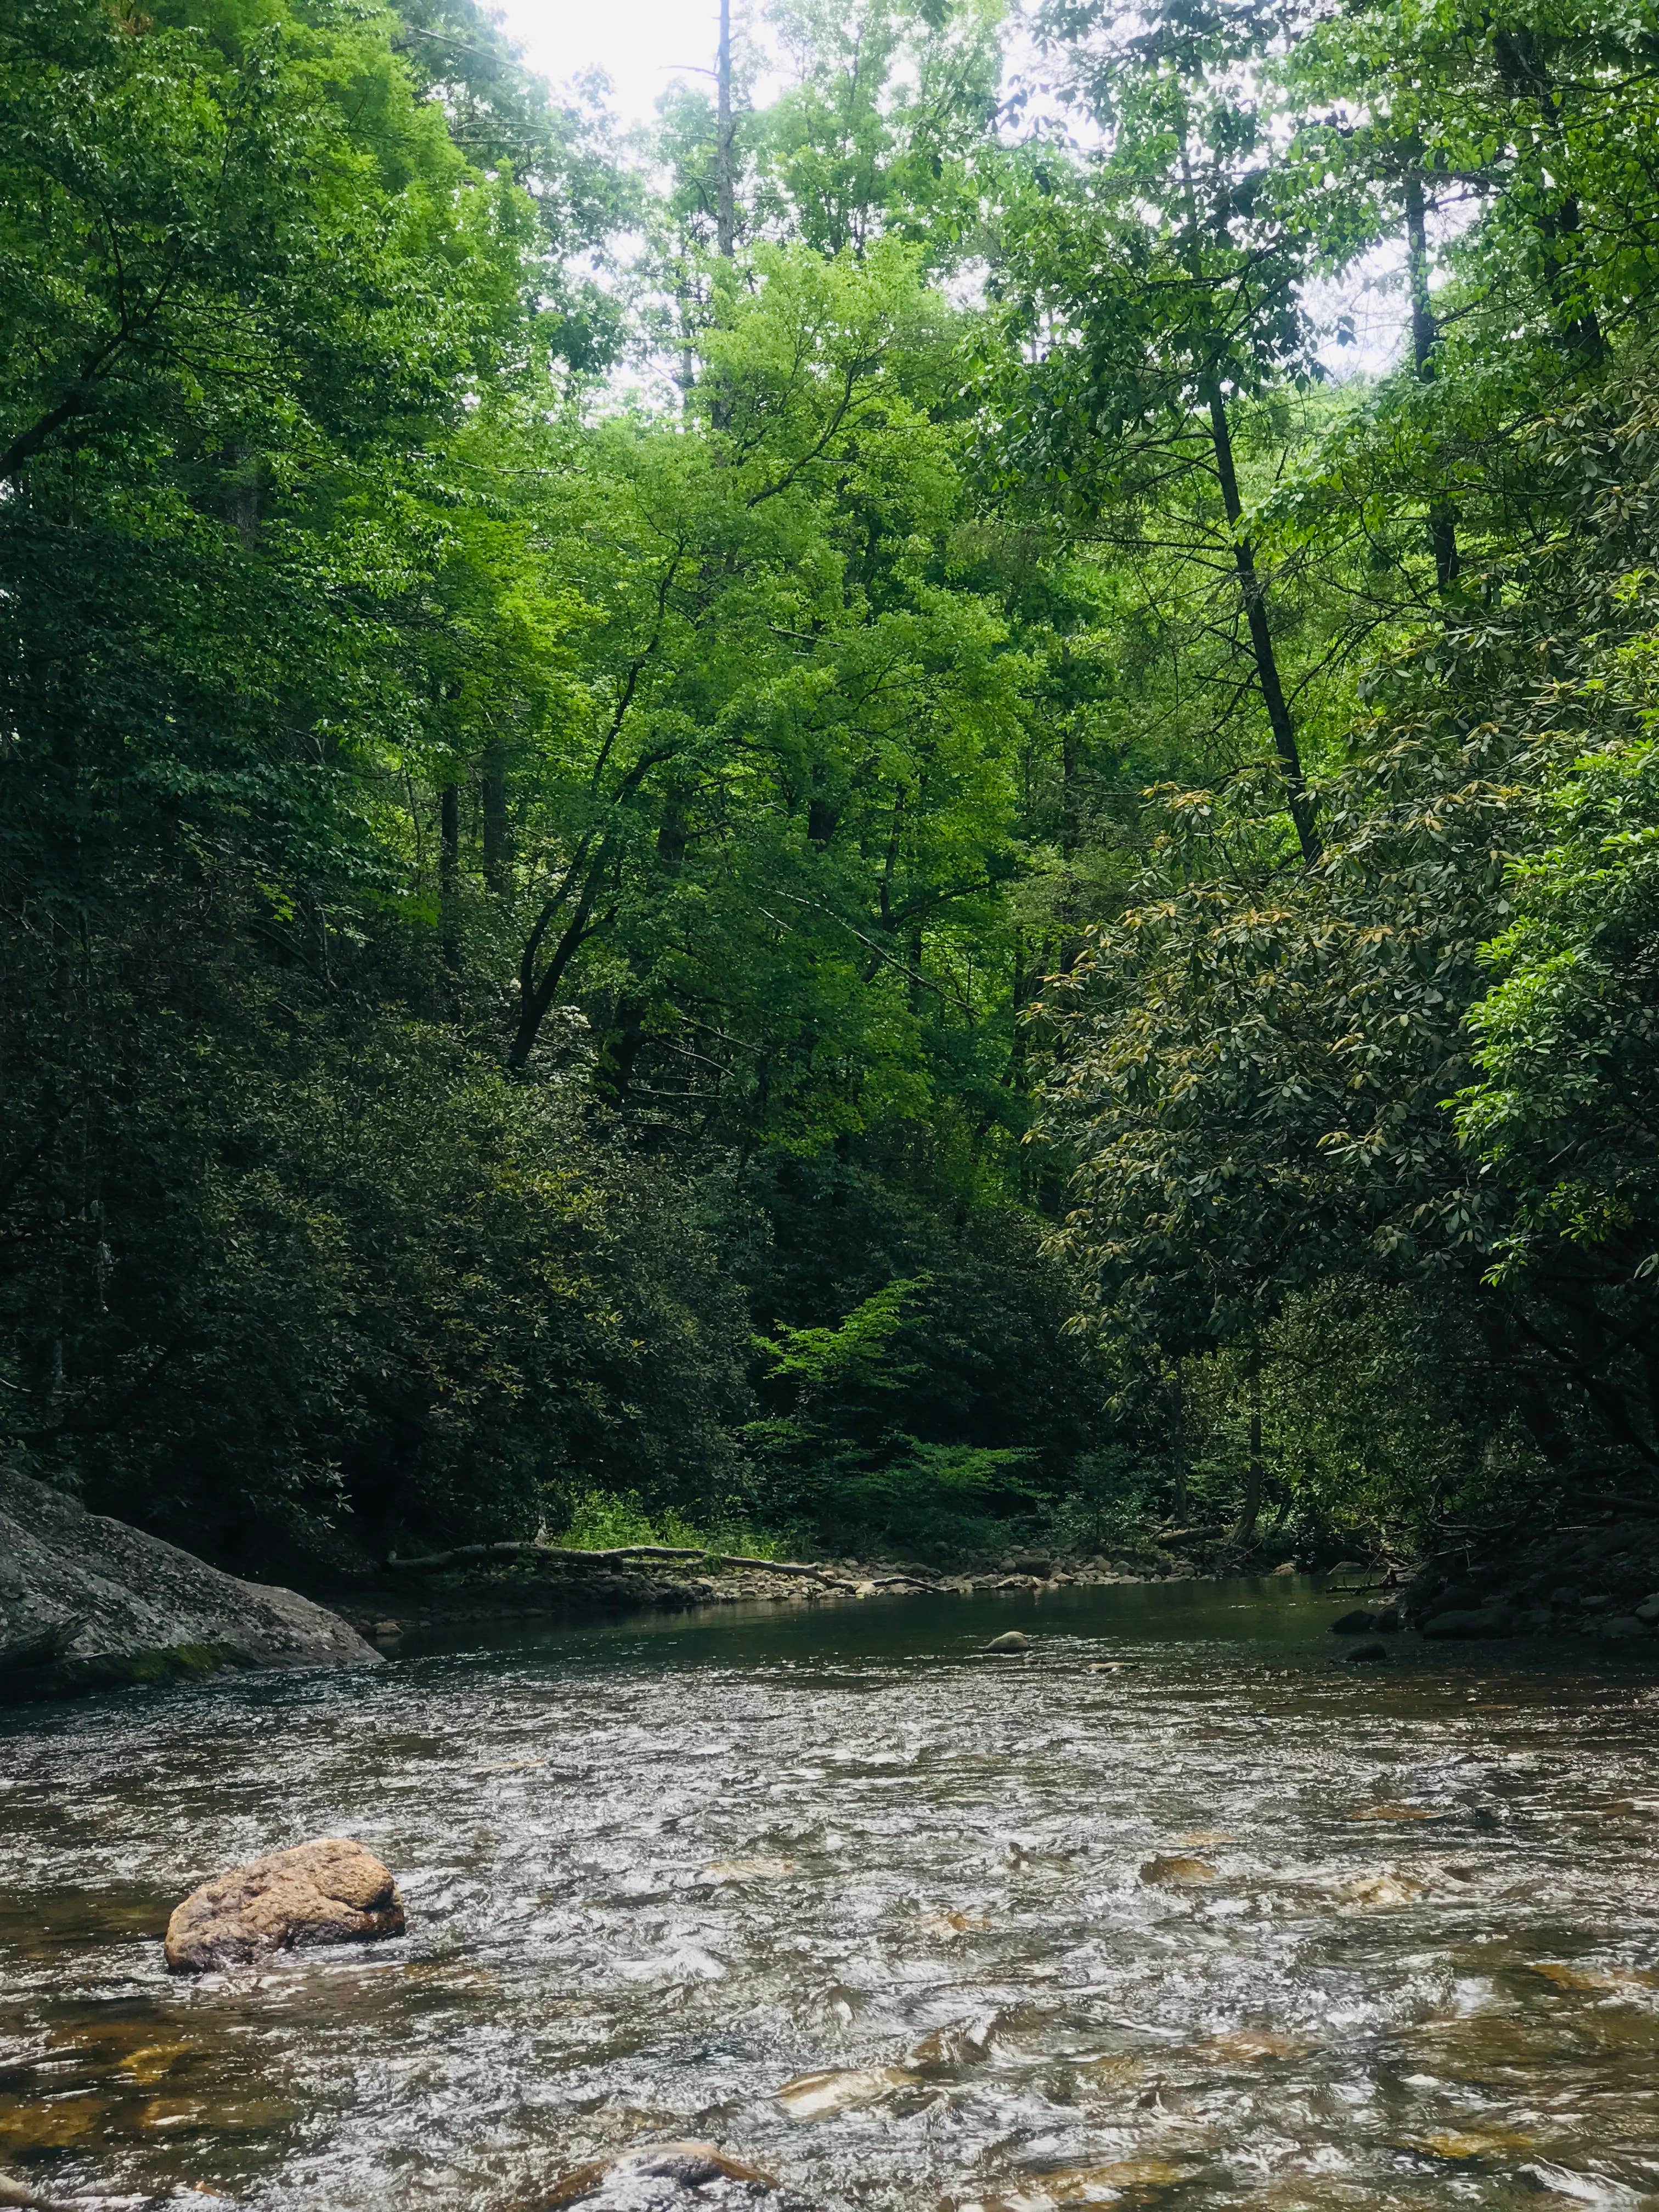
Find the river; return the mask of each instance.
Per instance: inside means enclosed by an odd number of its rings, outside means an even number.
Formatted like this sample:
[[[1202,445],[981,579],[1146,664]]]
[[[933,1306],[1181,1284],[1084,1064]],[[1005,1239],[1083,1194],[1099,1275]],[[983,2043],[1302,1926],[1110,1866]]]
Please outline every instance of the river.
[[[228,2202],[268,2212],[514,2211],[572,2164],[652,2130],[716,2138],[824,2206],[1021,2212],[1088,2203],[1210,2209],[1659,2204],[1659,1667],[1625,1649],[1446,1650],[1401,1639],[1387,1666],[1349,1667],[1327,1624],[1346,1601],[1283,1580],[750,1609],[555,1630],[405,1656],[376,1673],[248,1677],[0,1716],[0,2165],[93,2204]],[[171,1905],[202,1877],[269,1850],[325,1832],[360,1838],[397,1872],[410,1912],[406,1939],[193,1984],[165,1974],[159,1937]],[[975,1648],[1011,1626],[1033,1636],[1029,1659],[987,1659]]]

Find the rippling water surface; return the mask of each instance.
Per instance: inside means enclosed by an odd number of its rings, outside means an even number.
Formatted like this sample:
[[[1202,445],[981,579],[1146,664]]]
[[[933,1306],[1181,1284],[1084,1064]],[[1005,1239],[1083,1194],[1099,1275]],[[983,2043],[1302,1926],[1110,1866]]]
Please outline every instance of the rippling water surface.
[[[89,2203],[222,2199],[275,2212],[526,2207],[563,2167],[650,2130],[714,2137],[826,2206],[1025,2212],[1083,2203],[1200,2209],[1659,2204],[1659,1680],[1647,1659],[1400,1650],[1386,1668],[1348,1668],[1325,1625],[1344,1602],[1275,1581],[770,1609],[520,1636],[509,1645],[408,1657],[373,1674],[235,1680],[0,1718],[0,2165]],[[359,1837],[396,1870],[410,1910],[406,1940],[191,1984],[165,1974],[158,1937],[173,1901],[232,1863],[323,1832]],[[1033,1633],[1029,1660],[985,1659],[975,1647],[1013,1625]]]

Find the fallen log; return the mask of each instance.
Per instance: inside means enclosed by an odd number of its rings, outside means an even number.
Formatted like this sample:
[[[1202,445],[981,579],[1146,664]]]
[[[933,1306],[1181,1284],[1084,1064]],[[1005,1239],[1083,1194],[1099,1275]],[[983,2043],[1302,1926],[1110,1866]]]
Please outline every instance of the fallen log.
[[[471,1559],[529,1557],[587,1565],[651,1559],[697,1562],[713,1566],[742,1568],[812,1579],[830,1588],[848,1590],[856,1587],[855,1578],[845,1572],[835,1573],[811,1564],[724,1553],[696,1547],[645,1544],[590,1549],[552,1545],[538,1539],[462,1545],[447,1551],[404,1558],[389,1554],[387,1566],[396,1571],[436,1570]],[[872,1579],[878,1589],[906,1585],[931,1590],[939,1587],[937,1578],[921,1572],[902,1572]]]

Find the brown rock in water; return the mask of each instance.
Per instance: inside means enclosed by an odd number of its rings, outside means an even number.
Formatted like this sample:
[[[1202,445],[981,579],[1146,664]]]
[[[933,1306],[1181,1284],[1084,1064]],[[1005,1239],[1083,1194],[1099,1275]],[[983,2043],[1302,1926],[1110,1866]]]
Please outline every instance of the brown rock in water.
[[[1030,1639],[1019,1631],[1008,1631],[993,1638],[984,1648],[988,1652],[1003,1654],[1016,1654],[1030,1650]]]
[[[1215,1880],[1216,1869],[1206,1862],[1194,1857],[1159,1855],[1143,1864],[1139,1870],[1141,1882],[1150,1885],[1188,1888]]]
[[[772,2176],[729,2157],[713,2143],[684,2140],[637,2147],[573,2170],[539,2203],[537,2212],[563,2212],[563,2208],[588,2207],[588,2212],[682,2212],[682,2208],[758,2208],[758,2212],[809,2212],[802,2200],[783,2188]]]
[[[321,1838],[234,1869],[197,1889],[173,1911],[166,1932],[165,1955],[169,1970],[184,1973],[213,1971],[282,1950],[359,1941],[403,1934],[405,1923],[403,1903],[389,1870],[362,1845],[349,1839]]]

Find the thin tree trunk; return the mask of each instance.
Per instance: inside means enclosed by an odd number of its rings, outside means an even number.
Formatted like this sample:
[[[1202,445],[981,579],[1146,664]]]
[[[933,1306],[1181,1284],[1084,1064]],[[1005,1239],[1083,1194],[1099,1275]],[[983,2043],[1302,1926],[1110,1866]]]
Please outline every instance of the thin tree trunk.
[[[519,986],[520,1012],[514,1040],[507,1056],[508,1068],[516,1074],[526,1067],[569,963],[597,926],[591,920],[600,887],[600,872],[597,867],[585,881],[571,919],[566,926],[540,978],[536,977],[535,963],[546,931],[559,908],[557,901],[549,901],[530,936],[520,963]]]
[[[716,68],[717,118],[715,158],[716,244],[718,255],[728,263],[735,259],[736,218],[734,161],[734,128],[732,105],[732,74],[730,0],[720,0],[720,32]],[[718,383],[710,398],[709,422],[717,432],[730,427],[731,404]],[[718,280],[713,309],[718,318],[720,309]]]
[[[1419,382],[1428,384],[1436,380],[1438,325],[1430,300],[1425,205],[1420,173],[1414,167],[1407,172],[1404,190],[1414,368]],[[1436,567],[1437,588],[1443,599],[1451,593],[1462,568],[1455,531],[1456,510],[1443,498],[1437,498],[1429,507],[1428,534]]]
[[[645,1005],[638,996],[630,992],[617,1003],[613,1025],[605,1036],[594,1069],[593,1089],[599,1099],[616,1110],[629,1106],[634,1071],[645,1040]]]
[[[1208,405],[1213,447],[1225,513],[1231,531],[1235,556],[1260,689],[1285,776],[1288,805],[1304,861],[1311,866],[1322,850],[1312,799],[1308,793],[1292,719],[1284,692],[1267,618],[1265,595],[1250,538],[1242,528],[1243,509],[1224,400],[1215,381],[1208,380],[1204,394]]]
[[[441,947],[445,963],[453,974],[459,969],[460,955],[457,902],[459,866],[459,788],[452,781],[442,787],[440,804],[440,928]]]
[[[1237,1525],[1233,1532],[1233,1541],[1242,1548],[1247,1548],[1253,1543],[1263,1499],[1264,1475],[1261,1402],[1261,1373],[1259,1362],[1252,1364],[1249,1379],[1250,1395],[1248,1455],[1244,1493]]]
[[[486,756],[481,779],[483,875],[488,890],[495,896],[503,896],[511,890],[512,842],[508,817],[505,753],[501,745],[492,745]]]
[[[732,51],[730,0],[720,0],[719,45],[717,57],[716,232],[717,252],[729,261],[735,256],[736,223],[734,158],[734,125],[732,99]]]

